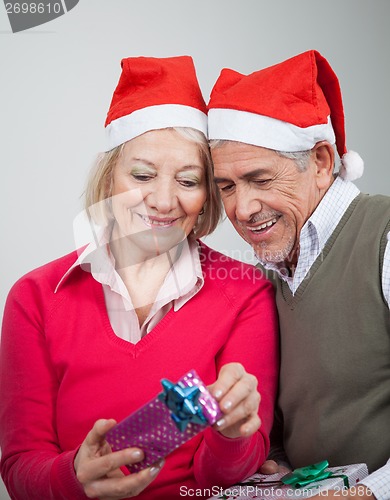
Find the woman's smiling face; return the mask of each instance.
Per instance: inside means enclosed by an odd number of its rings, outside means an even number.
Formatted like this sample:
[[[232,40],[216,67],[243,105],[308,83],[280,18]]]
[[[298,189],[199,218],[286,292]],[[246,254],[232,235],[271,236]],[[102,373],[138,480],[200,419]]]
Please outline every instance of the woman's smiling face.
[[[127,142],[113,171],[112,186],[112,208],[115,219],[113,234],[114,239],[125,238],[146,254],[160,254],[167,251],[187,237],[195,226],[199,214],[206,200],[206,192],[205,169],[198,146],[195,142],[188,140],[172,129],[166,129],[148,132]]]

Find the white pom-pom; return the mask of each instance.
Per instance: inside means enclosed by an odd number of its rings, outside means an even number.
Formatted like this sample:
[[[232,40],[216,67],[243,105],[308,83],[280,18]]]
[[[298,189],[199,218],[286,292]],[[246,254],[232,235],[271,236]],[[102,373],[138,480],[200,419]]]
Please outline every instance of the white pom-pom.
[[[345,153],[341,159],[341,165],[339,170],[339,174],[344,180],[351,181],[355,180],[359,178],[363,175],[364,167],[364,162],[360,155],[354,151],[351,150]]]

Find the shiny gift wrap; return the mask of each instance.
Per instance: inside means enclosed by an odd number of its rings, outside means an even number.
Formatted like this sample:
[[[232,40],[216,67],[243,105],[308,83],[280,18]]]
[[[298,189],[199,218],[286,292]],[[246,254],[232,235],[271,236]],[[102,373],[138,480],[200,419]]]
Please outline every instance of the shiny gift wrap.
[[[346,497],[344,492],[346,488],[355,488],[357,499],[361,495],[357,489],[361,480],[365,478],[368,474],[367,466],[364,464],[355,464],[346,466],[334,467],[328,467],[328,461],[323,462],[296,469],[291,474],[281,473],[270,475],[265,475],[257,473],[251,476],[242,482],[231,486],[231,487],[221,491],[219,495],[214,496],[209,500],[243,500],[254,499],[259,500],[308,498],[320,494],[326,498],[327,494],[327,490],[335,490],[340,498]]]
[[[118,424],[108,432],[106,438],[113,451],[131,447],[137,447],[143,450],[145,456],[144,460],[136,464],[129,465],[128,469],[132,472],[137,472],[154,464],[200,432],[206,427],[215,423],[222,415],[217,402],[211,395],[195,371],[192,370],[186,374],[175,384],[165,379],[162,382],[163,392]]]

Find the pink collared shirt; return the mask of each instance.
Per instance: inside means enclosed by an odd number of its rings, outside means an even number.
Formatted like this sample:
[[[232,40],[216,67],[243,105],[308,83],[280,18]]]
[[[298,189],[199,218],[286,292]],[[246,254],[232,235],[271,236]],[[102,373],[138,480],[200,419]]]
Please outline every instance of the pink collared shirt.
[[[82,251],[77,260],[66,272],[59,282],[55,291],[60,287],[62,282],[69,273],[78,266],[91,273],[95,280],[102,284],[108,316],[113,330],[118,337],[135,344],[144,336],[151,331],[173,306],[176,312],[201,289],[204,282],[197,241],[192,237],[187,238],[178,246],[179,256],[175,261],[170,261],[170,269],[158,293],[155,301],[144,323],[140,327],[138,318],[126,286],[115,268],[115,261],[108,244],[107,231],[103,231],[97,241],[92,242]],[[169,259],[168,252],[165,257]]]

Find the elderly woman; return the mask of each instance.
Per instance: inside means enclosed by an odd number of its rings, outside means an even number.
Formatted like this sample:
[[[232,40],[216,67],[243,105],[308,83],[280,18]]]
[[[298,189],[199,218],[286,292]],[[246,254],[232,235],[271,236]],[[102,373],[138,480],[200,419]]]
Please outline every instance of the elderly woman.
[[[100,158],[91,175],[86,192],[87,210],[95,237],[87,247],[48,264],[22,277],[10,292],[6,306],[2,332],[0,433],[2,452],[1,472],[12,499],[44,499],[127,498],[139,495],[143,499],[175,498],[195,488],[209,496],[204,488],[227,486],[252,474],[267,457],[277,379],[277,329],[272,287],[255,269],[232,260],[208,248],[198,239],[214,230],[221,215],[220,200],[212,178],[212,166],[206,139],[206,111],[190,56],[169,58],[130,58],[122,61],[122,73],[107,116],[108,150]],[[160,393],[160,379],[175,380],[194,367],[217,400],[224,417],[153,466],[131,475],[125,466],[143,460],[143,451],[137,447],[113,452],[104,437],[114,425]]]

